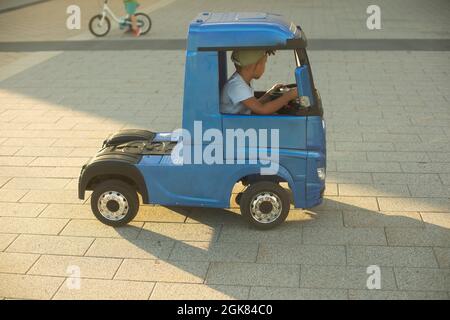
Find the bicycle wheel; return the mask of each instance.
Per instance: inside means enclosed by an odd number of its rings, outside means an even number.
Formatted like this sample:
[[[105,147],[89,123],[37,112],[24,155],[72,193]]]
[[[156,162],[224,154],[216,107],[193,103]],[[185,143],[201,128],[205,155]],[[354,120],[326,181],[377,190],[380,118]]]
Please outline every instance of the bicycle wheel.
[[[147,14],[143,13],[136,13],[135,15],[137,19],[138,25],[141,29],[141,35],[147,34],[150,30],[152,25],[152,22],[150,18]]]
[[[108,17],[104,17],[103,23],[101,23],[102,19],[102,15],[100,14],[91,18],[90,22],[89,23],[89,29],[92,34],[98,37],[102,37],[106,35],[110,31],[111,25],[110,21]]]

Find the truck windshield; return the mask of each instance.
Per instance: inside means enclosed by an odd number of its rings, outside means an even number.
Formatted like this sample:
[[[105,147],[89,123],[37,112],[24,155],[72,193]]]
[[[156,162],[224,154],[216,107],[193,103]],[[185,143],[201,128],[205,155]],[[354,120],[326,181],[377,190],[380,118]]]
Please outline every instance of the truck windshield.
[[[300,67],[301,65],[308,64],[309,66],[309,62],[307,54],[305,49],[303,48],[299,48],[295,50],[294,50],[296,65],[296,67]]]

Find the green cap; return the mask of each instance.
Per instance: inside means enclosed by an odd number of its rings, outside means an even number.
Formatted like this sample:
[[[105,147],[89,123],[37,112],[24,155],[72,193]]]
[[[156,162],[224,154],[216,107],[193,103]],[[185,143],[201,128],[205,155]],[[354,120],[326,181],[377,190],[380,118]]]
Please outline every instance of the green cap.
[[[231,60],[237,65],[244,67],[248,65],[254,64],[256,63],[267,54],[266,50],[234,50],[231,56]]]

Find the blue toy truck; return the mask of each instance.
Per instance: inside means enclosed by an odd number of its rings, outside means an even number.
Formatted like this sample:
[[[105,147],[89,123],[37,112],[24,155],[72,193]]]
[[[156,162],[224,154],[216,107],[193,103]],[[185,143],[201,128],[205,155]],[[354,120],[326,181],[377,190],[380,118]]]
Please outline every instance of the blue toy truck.
[[[139,193],[144,204],[156,204],[171,206],[229,208],[233,187],[240,182],[247,188],[236,197],[244,219],[259,229],[269,229],[283,222],[287,217],[291,204],[298,208],[310,208],[321,203],[325,187],[326,155],[325,126],[321,98],[314,85],[311,68],[306,51],[307,42],[303,30],[297,25],[287,22],[280,15],[261,13],[201,13],[191,22],[188,33],[185,72],[182,130],[195,136],[188,139],[182,135],[171,133],[156,133],[144,130],[122,130],[112,135],[105,140],[100,151],[83,166],[79,179],[79,198],[84,199],[86,190],[92,190],[91,203],[92,211],[101,222],[113,226],[120,226],[128,223],[136,216],[139,206]],[[276,114],[266,115],[221,114],[219,110],[220,92],[227,79],[227,52],[246,49],[291,50],[296,63],[295,82],[286,87],[297,86],[299,97]],[[243,143],[232,144],[238,155],[224,151],[230,142],[226,141],[216,151],[215,158],[223,161],[212,163],[185,161],[185,157],[196,150],[205,151],[212,143],[195,138],[208,130],[225,135],[231,130],[240,130],[245,133],[249,130],[277,130],[278,143],[263,144],[252,148]],[[278,154],[277,159],[260,156],[260,150]],[[264,175],[262,169],[272,165],[278,169],[274,172]],[[275,99],[285,88],[280,88],[272,94]],[[287,183],[290,190],[280,187],[281,182]],[[176,149],[179,157],[173,157]],[[263,94],[255,91],[255,96]],[[258,155],[254,159],[249,154]]]

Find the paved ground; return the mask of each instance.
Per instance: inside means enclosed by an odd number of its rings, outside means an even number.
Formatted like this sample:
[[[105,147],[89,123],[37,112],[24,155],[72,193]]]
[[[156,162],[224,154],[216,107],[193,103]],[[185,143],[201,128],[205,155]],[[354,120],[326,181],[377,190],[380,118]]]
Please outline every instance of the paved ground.
[[[137,218],[127,228],[113,229],[102,225],[93,218],[87,201],[79,201],[76,196],[76,184],[81,165],[94,154],[107,134],[117,129],[139,127],[156,130],[170,130],[180,126],[184,57],[183,51],[153,51],[50,52],[26,54],[4,53],[12,58],[0,68],[0,297],[41,299],[116,298],[156,299],[247,298],[301,299],[320,298],[353,299],[370,298],[393,299],[450,298],[450,56],[450,52],[332,51],[309,51],[315,79],[323,97],[328,129],[328,183],[324,204],[309,211],[292,210],[287,222],[275,230],[261,232],[250,229],[240,220],[235,203],[231,211],[143,206]],[[155,28],[149,36],[157,38],[182,38],[186,32],[186,24],[196,12],[208,10],[254,10],[257,4],[261,10],[285,13],[303,23],[311,38],[449,38],[448,24],[449,4],[443,1],[379,1],[385,21],[380,33],[365,30],[365,2],[346,0],[334,5],[324,1],[286,1],[279,7],[272,1],[214,1],[176,1],[151,13]],[[258,87],[265,88],[275,82],[292,82],[292,56],[279,53],[269,62],[265,77],[258,82]],[[21,39],[45,40],[53,39],[83,35],[66,34],[50,25],[42,37],[31,27]],[[368,265],[381,266],[382,290],[366,290]],[[73,265],[81,267],[81,290],[72,289],[67,267]],[[27,8],[2,14],[14,21]],[[117,30],[110,38],[124,38]],[[10,41],[2,30],[1,41]],[[37,6],[52,5],[52,1]]]

